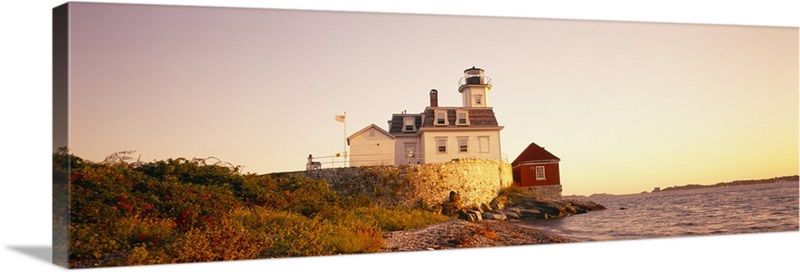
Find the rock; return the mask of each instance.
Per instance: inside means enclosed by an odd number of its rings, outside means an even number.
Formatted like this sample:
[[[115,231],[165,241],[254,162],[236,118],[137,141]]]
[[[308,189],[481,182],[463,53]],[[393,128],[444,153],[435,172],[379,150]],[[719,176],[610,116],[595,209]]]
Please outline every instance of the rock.
[[[577,212],[576,208],[571,205],[568,202],[567,205],[564,206],[564,211],[568,214],[576,214]]]
[[[591,201],[590,201],[568,200],[567,201],[573,206],[578,207],[584,209],[588,211],[600,210],[604,210],[607,208],[602,205]]]
[[[509,218],[514,219],[520,219],[519,213],[515,210],[502,210],[501,212]]]
[[[481,221],[482,219],[482,212],[478,210],[474,210],[470,211],[470,212],[475,215],[476,219],[476,221]]]
[[[504,209],[505,204],[503,202],[505,201],[499,200],[496,198],[489,203],[489,206],[494,210],[500,210]]]
[[[460,210],[456,203],[452,202],[449,202],[442,204],[441,212],[445,215],[454,215],[459,213],[461,211]]]
[[[460,219],[468,221],[475,221],[476,219],[473,213],[465,212],[467,211],[460,211],[458,214],[458,219]]]
[[[488,219],[499,220],[503,221],[507,219],[507,217],[506,215],[502,213],[492,212],[485,212],[487,213],[483,213],[482,216],[484,219]]]
[[[449,196],[449,200],[450,202],[459,203],[460,201],[460,197],[457,192],[453,191],[450,191]]]
[[[458,217],[460,219],[462,219],[468,221],[481,221],[482,219],[481,212],[476,210],[470,210],[468,211],[463,211],[459,212]]]
[[[464,210],[456,207],[454,201],[449,201],[443,205],[443,211],[450,211],[457,210],[453,214],[457,214],[458,218],[470,221],[480,221],[484,219],[491,220],[515,220],[538,219],[545,219],[568,216],[584,213],[590,211],[607,209],[605,207],[597,203],[590,201],[568,200],[547,200],[530,195],[522,194],[516,194],[512,196],[499,196],[494,199],[488,204],[482,204],[473,207],[468,210]],[[450,197],[451,200],[459,201],[458,193],[452,191]]]
[[[523,210],[519,210],[518,214],[520,219],[543,219],[545,218],[545,214],[538,210],[532,209],[521,209]]]
[[[565,214],[564,209],[563,211],[563,206],[559,205],[553,202],[546,202],[535,201],[531,202],[527,202],[525,206],[526,210],[535,210],[543,214],[548,214],[556,216],[560,216]]]

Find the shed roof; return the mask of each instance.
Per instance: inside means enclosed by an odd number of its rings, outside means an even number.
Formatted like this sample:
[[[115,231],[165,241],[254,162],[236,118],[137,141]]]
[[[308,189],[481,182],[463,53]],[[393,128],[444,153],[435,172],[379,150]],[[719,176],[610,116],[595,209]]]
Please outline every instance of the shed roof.
[[[518,157],[512,162],[512,166],[515,166],[521,163],[526,161],[549,160],[556,160],[560,161],[560,159],[542,147],[532,142],[526,149],[522,151]]]

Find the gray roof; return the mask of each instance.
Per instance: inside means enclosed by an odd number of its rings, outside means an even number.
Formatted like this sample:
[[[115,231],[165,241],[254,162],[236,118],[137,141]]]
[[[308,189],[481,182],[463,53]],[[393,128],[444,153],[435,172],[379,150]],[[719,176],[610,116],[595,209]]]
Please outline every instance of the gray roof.
[[[403,132],[403,116],[414,116],[415,120],[415,125],[418,129],[426,127],[456,127],[460,128],[493,127],[499,127],[498,123],[492,108],[472,108],[450,107],[429,107],[421,114],[393,114],[390,123],[389,133],[395,135],[412,134],[416,132]],[[434,110],[445,110],[447,113],[448,126],[434,126]],[[468,112],[469,126],[464,126],[456,125],[456,110],[465,110]]]

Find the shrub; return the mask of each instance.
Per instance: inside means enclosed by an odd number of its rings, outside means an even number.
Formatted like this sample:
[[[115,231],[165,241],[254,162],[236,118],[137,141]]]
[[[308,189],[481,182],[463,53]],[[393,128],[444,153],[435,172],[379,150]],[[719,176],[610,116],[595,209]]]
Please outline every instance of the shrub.
[[[384,231],[392,231],[412,229],[432,224],[443,222],[451,218],[446,216],[422,210],[398,207],[394,208],[389,208],[374,206],[354,210],[357,216],[366,218],[371,221],[376,223],[379,228]]]
[[[232,260],[241,260],[258,258],[261,251],[267,247],[268,242],[263,235],[258,235],[242,225],[223,217],[217,224],[210,225],[203,228],[193,228],[176,239],[172,246],[167,251],[172,257],[173,262],[198,262]]]
[[[325,242],[333,248],[333,253],[338,254],[346,254],[363,253],[378,252],[384,245],[381,230],[372,224],[368,222],[360,220],[354,220],[343,223],[334,225],[330,232],[324,238]]]
[[[444,221],[447,217],[418,209],[377,207],[370,196],[358,194],[340,196],[330,188],[327,182],[298,175],[241,175],[237,167],[221,163],[210,164],[203,160],[172,159],[147,163],[128,163],[127,157],[114,157],[102,163],[89,162],[67,154],[54,154],[54,162],[73,167],[67,171],[54,172],[54,176],[63,176],[69,173],[66,184],[56,183],[64,188],[69,187],[69,259],[71,267],[79,267],[213,261],[281,257],[363,253],[380,251],[383,245],[382,232],[409,229]],[[57,222],[67,222],[65,217]]]

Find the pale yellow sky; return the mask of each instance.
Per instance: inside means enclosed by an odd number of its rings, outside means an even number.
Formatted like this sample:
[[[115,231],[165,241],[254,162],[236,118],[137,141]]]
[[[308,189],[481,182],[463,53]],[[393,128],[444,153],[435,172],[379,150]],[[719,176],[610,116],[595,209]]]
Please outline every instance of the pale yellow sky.
[[[2,44],[4,76],[1,82],[4,97],[0,101],[4,127],[2,163],[6,181],[2,196],[4,216],[25,224],[3,224],[3,246],[0,251],[6,266],[12,270],[61,271],[47,260],[51,229],[50,154],[51,102],[50,10],[64,1],[14,1],[0,9],[4,39]],[[269,268],[275,270],[314,270],[321,266],[336,270],[367,271],[377,266],[388,271],[406,271],[418,268],[432,269],[518,269],[519,262],[463,262],[492,255],[521,260],[535,256],[548,256],[548,262],[536,262],[536,268],[548,270],[564,269],[566,263],[571,270],[593,270],[599,267],[612,268],[616,271],[641,271],[642,266],[664,271],[689,270],[779,270],[794,266],[800,232],[768,234],[721,236],[703,238],[669,239],[605,243],[583,243],[566,246],[541,246],[483,249],[453,252],[338,256],[334,258],[296,258],[240,262],[224,262],[181,265],[193,271],[248,271]],[[107,0],[106,2],[132,2],[174,4],[203,4],[221,6],[279,7],[314,9],[400,11],[419,13],[494,15],[510,16],[746,24],[791,26],[796,29],[800,24],[795,1],[786,0],[736,1],[709,0],[675,1],[595,0],[563,1],[491,1],[462,0],[455,4],[451,1],[431,0],[422,1],[298,0],[289,1],[267,0],[226,1],[186,0],[121,1]],[[578,133],[578,126],[562,125],[573,129],[556,136],[543,136],[530,128],[525,130],[537,143],[545,146],[564,159],[562,167],[573,167],[572,176],[564,181],[565,193],[583,193],[596,185],[606,192],[614,184],[624,184],[611,179],[622,175],[612,175],[600,168],[598,160],[574,155],[553,143],[555,137],[578,145],[582,135],[598,135],[590,132]],[[363,119],[357,123],[384,122],[390,113],[405,109],[417,112],[425,103],[425,91],[438,86],[442,98],[466,67],[459,63],[453,67],[440,67],[431,78],[444,80],[441,84],[422,81],[407,91],[422,92],[422,97],[396,103],[403,105],[399,110],[388,106],[374,117],[377,121]],[[722,145],[714,149],[686,154],[689,158],[702,155],[707,162],[719,162],[718,167],[732,160],[753,166],[773,165],[780,159],[774,155],[737,161],[736,156],[714,156],[718,153],[732,154],[735,149]],[[662,170],[630,182],[631,186],[621,192],[651,189],[648,180],[658,180],[658,186],[672,185]],[[738,138],[752,150],[769,142],[797,142],[796,120],[790,124],[795,130],[789,133],[767,133],[782,138],[768,141],[751,141],[754,135]],[[318,120],[330,135],[338,136],[341,128],[332,119],[332,114],[326,110]],[[498,85],[512,78],[496,70],[503,68],[475,61],[474,65],[483,66]],[[148,160],[176,154],[156,154],[153,150],[121,144],[107,150],[136,148]],[[119,267],[119,271],[172,271],[172,266]],[[575,172],[576,165],[594,165],[596,174]],[[565,116],[565,106],[549,103],[538,107],[552,106],[550,110]],[[184,156],[218,154],[216,149],[201,154],[179,151]],[[611,145],[586,154],[597,154],[616,149]],[[373,89],[387,89],[388,82],[369,86]],[[795,154],[790,160],[796,161],[797,147],[781,149]],[[498,118],[510,129],[509,118],[507,114]],[[242,157],[226,155],[224,160],[245,161]],[[575,174],[599,177],[583,180],[576,179]],[[118,133],[135,132],[141,128],[134,126]],[[500,96],[500,85],[493,90],[494,99]],[[779,100],[788,103],[797,102],[796,97]],[[436,61],[429,61],[415,68],[430,66]],[[563,118],[568,123],[582,118]],[[349,119],[357,117],[347,108]],[[758,176],[779,175],[771,171]],[[506,153],[518,153],[509,146]],[[787,57],[786,61],[796,62],[797,58]],[[787,163],[797,174],[797,166]],[[574,262],[575,256],[581,256],[581,262]],[[355,120],[348,127],[357,128]],[[754,247],[760,250],[741,250]],[[673,184],[684,184],[683,179]]]
[[[510,162],[532,141],[560,157],[564,194],[636,193],[658,187],[690,183],[704,184],[735,180],[798,174],[798,31],[796,27],[766,27],[420,15],[254,9],[77,4],[71,16],[71,149],[79,156],[95,161],[117,151],[136,150],[145,161],[175,157],[215,157],[244,166],[244,171],[260,173],[303,170],[306,155],[325,156],[342,151],[342,124],[333,120],[333,115],[347,112],[348,135],[372,123],[385,127],[392,113],[423,111],[429,89],[439,89],[441,106],[460,106],[457,83],[464,69],[475,66],[485,69],[493,84],[490,101],[504,130],[501,135],[502,151]]]

